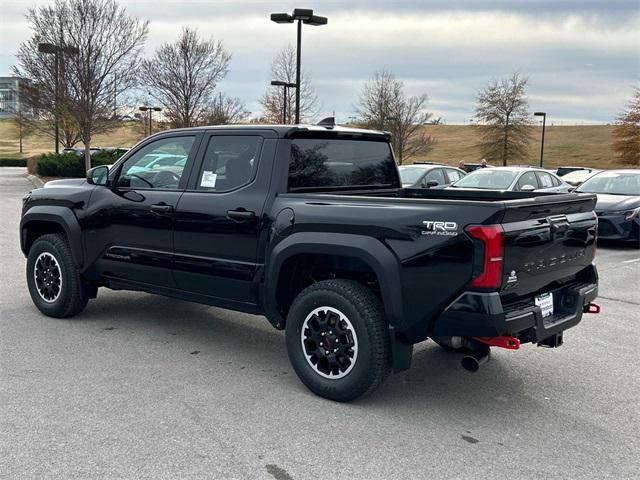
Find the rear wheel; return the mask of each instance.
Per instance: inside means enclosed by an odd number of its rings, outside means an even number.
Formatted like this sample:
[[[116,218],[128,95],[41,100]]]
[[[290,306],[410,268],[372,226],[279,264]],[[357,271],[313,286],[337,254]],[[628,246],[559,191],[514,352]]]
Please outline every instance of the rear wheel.
[[[85,309],[88,299],[83,290],[83,280],[73,262],[70,250],[65,237],[60,234],[47,234],[36,239],[28,253],[26,272],[28,288],[33,302],[40,311],[46,315],[58,318],[70,317]]]
[[[381,302],[368,288],[352,280],[325,280],[312,285],[299,294],[290,309],[286,326],[286,340],[289,357],[293,367],[302,382],[313,392],[323,397],[338,401],[350,401],[368,393],[381,383],[390,371],[390,346],[388,330]]]

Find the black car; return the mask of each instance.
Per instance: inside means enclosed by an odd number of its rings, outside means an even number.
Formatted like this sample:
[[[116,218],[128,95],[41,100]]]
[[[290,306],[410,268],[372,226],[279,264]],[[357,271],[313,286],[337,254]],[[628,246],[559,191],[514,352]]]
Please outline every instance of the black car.
[[[623,169],[621,170],[610,170],[601,172],[590,178],[577,188],[578,192],[596,193],[598,198],[596,208],[599,221],[598,234],[600,239],[609,240],[617,240],[628,241],[640,249],[640,169]]]
[[[406,188],[428,188],[438,186],[444,186],[449,185],[454,182],[465,176],[466,172],[461,169],[441,164],[421,164],[417,163],[410,165],[400,166],[399,170],[402,186]]]

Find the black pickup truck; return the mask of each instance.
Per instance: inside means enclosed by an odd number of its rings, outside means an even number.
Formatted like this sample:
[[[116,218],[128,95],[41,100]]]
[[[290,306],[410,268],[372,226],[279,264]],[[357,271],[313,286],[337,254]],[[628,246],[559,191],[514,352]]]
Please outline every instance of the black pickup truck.
[[[316,394],[344,402],[373,390],[389,372],[410,368],[413,345],[430,337],[447,349],[467,351],[462,364],[471,371],[487,359],[491,345],[517,349],[522,342],[557,348],[565,330],[579,323],[584,312],[595,311],[598,280],[593,262],[596,235],[595,196],[590,194],[551,194],[402,188],[387,133],[330,126],[244,126],[173,129],[144,139],[110,168],[103,166],[89,170],[86,179],[53,181],[25,195],[20,229],[21,247],[27,258],[27,284],[34,303],[46,316],[67,317],[80,313],[100,287],[143,291],[265,316],[276,329],[286,329],[286,343],[291,363],[302,382]]]

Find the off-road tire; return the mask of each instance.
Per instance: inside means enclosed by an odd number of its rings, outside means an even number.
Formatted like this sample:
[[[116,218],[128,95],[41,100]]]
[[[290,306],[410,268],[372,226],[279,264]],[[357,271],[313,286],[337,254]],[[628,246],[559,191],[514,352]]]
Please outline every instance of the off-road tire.
[[[61,234],[46,234],[36,239],[30,249],[28,255],[26,269],[27,284],[33,302],[40,311],[49,317],[62,318],[70,317],[79,313],[86,307],[88,300],[83,291],[83,279],[74,264],[69,246],[65,236]],[[53,301],[47,302],[39,292],[34,273],[36,262],[42,253],[52,255],[61,273],[61,283],[58,296]]]
[[[388,326],[381,302],[371,290],[354,280],[334,279],[316,283],[303,290],[295,299],[288,313],[286,325],[286,341],[289,358],[296,373],[305,386],[318,395],[328,399],[344,402],[353,400],[369,393],[377,387],[390,372],[390,343]],[[342,378],[326,378],[310,363],[303,347],[303,326],[310,314],[321,307],[329,307],[343,313],[352,327],[357,339],[357,355],[350,370]]]

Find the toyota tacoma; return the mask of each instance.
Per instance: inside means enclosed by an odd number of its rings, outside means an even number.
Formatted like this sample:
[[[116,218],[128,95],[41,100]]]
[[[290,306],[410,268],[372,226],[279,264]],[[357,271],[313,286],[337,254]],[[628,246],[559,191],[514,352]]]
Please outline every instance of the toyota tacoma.
[[[21,248],[27,258],[26,277],[31,298],[39,310],[50,317],[68,317],[80,313],[101,287],[142,291],[264,316],[275,328],[284,329],[289,358],[300,380],[314,393],[338,401],[350,401],[373,390],[389,374],[410,368],[413,345],[430,338],[448,350],[464,350],[463,366],[472,372],[488,359],[491,346],[515,349],[526,343],[555,348],[562,344],[564,332],[580,322],[585,312],[596,312],[597,272],[592,262],[595,254],[597,219],[593,211],[596,199],[593,194],[421,189],[402,188],[388,133],[326,125],[206,127],[165,131],[144,139],[109,168],[101,166],[88,170],[86,179],[54,180],[24,196],[20,228]]]

